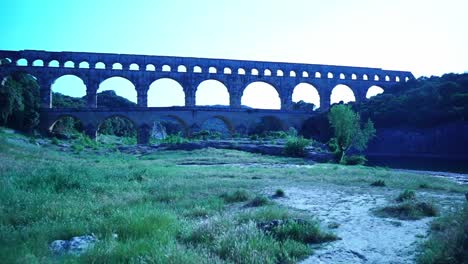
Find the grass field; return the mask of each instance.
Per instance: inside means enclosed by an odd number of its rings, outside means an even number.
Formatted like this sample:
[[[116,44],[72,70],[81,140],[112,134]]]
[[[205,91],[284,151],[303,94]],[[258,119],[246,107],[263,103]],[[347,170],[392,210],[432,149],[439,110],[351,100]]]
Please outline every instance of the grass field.
[[[314,253],[308,243],[320,243],[335,239],[332,232],[322,225],[314,216],[278,205],[270,196],[275,192],[265,193],[273,186],[289,186],[303,183],[319,185],[347,185],[368,187],[375,181],[384,180],[386,187],[399,190],[422,188],[436,192],[466,192],[467,188],[444,179],[432,178],[423,175],[397,172],[384,168],[372,168],[361,166],[349,167],[332,164],[319,164],[311,166],[290,166],[308,164],[302,159],[274,157],[229,150],[206,149],[193,151],[166,151],[138,157],[111,151],[99,155],[93,149],[79,153],[58,151],[54,144],[38,146],[31,140],[23,136],[2,131],[0,135],[0,257],[1,263],[48,263],[52,262],[87,263],[294,263]],[[51,241],[93,233],[99,240],[95,247],[80,256],[68,255],[54,256],[47,247]],[[267,232],[259,228],[259,224],[273,220],[305,219],[306,225],[291,221],[277,229]],[[250,166],[241,166],[242,162]]]

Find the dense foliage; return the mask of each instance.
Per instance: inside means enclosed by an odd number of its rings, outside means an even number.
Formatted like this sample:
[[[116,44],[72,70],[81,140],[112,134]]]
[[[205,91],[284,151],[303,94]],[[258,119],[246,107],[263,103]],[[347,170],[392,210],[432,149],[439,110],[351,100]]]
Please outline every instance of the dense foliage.
[[[30,75],[22,73],[15,73],[2,80],[0,86],[0,124],[24,131],[30,132],[39,124],[39,109],[40,105],[39,98],[39,87],[34,77]]]
[[[330,141],[330,145],[339,158],[339,163],[344,163],[346,152],[352,147],[358,150],[364,150],[366,147],[369,140],[374,137],[376,131],[371,120],[369,118],[361,129],[360,116],[352,110],[350,106],[346,105],[334,105],[331,109],[328,115],[330,125],[333,129],[334,133],[334,137]]]
[[[424,77],[404,83],[401,83],[387,90],[382,94],[374,97],[359,104],[355,104],[354,107],[360,113],[363,118],[371,118],[375,123],[376,127],[398,127],[402,126],[417,127],[429,127],[447,122],[460,121],[468,121],[468,74],[447,74],[440,77],[432,77],[428,78]]]

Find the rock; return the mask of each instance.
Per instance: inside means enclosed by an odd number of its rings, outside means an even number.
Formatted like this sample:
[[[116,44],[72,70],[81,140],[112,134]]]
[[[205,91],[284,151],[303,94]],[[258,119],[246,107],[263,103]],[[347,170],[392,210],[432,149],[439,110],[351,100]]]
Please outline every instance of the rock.
[[[67,254],[74,254],[78,255],[82,253],[88,249],[93,247],[98,240],[94,235],[85,235],[83,236],[72,237],[70,240],[57,240],[53,241],[50,245],[50,249],[53,253],[58,255]]]

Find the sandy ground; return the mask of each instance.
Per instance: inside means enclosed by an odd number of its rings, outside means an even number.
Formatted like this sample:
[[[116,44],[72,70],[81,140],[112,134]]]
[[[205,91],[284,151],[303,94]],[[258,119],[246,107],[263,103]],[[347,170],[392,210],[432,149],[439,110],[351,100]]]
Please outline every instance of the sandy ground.
[[[375,188],[360,189],[355,187],[334,187],[330,188],[301,186],[284,189],[287,197],[276,200],[281,204],[301,210],[305,210],[318,217],[325,227],[331,224],[339,224],[334,231],[341,239],[324,245],[316,249],[314,255],[304,260],[302,264],[323,263],[383,263],[414,263],[418,243],[427,235],[429,225],[433,218],[426,218],[414,221],[402,221],[394,219],[377,217],[372,214],[371,209],[388,205],[397,194],[394,190]],[[445,199],[461,199],[438,194],[427,198],[440,200],[442,207]]]

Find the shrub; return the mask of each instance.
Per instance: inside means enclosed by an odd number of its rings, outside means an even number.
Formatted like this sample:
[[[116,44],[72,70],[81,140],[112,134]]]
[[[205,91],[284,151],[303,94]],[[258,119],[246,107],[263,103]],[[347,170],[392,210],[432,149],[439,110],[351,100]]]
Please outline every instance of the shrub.
[[[302,137],[288,137],[287,141],[284,148],[284,154],[288,156],[297,157],[302,157],[306,156],[306,147],[310,145],[310,140],[306,139]]]
[[[59,145],[59,140],[55,137],[54,136],[51,140],[51,143],[54,145]]]
[[[243,190],[237,190],[231,193],[225,193],[220,196],[224,201],[228,203],[243,202],[248,200],[249,199],[249,195],[247,191]]]
[[[414,191],[412,190],[406,190],[399,194],[399,195],[396,199],[397,202],[402,202],[410,200],[414,200],[416,199],[416,195]]]
[[[338,238],[334,235],[329,233],[325,233],[321,231],[319,224],[317,222],[300,220],[302,221],[294,220],[290,220],[273,228],[271,232],[274,237],[281,241],[288,240],[293,240],[309,244],[310,243],[319,243],[336,240]]]
[[[268,204],[269,204],[269,201],[266,197],[262,196],[256,196],[253,200],[248,203],[247,206],[253,207],[257,207],[264,206]]]
[[[367,161],[366,157],[362,155],[354,155],[352,156],[345,156],[343,162],[343,164],[348,165],[364,165]]]
[[[385,187],[386,185],[384,180],[379,180],[375,181],[369,185],[376,187]]]
[[[431,203],[425,202],[420,202],[409,201],[395,205],[387,206],[379,209],[375,212],[378,216],[385,217],[389,217],[396,218],[402,220],[416,220],[420,219],[424,217],[430,217],[438,215],[438,211],[436,207]]]
[[[180,144],[189,142],[189,140],[187,138],[183,137],[181,133],[180,132],[176,134],[171,134],[166,137],[162,140],[161,139],[161,143],[174,144]]]
[[[277,189],[275,192],[274,197],[283,197],[285,196],[285,192],[281,189]]]

